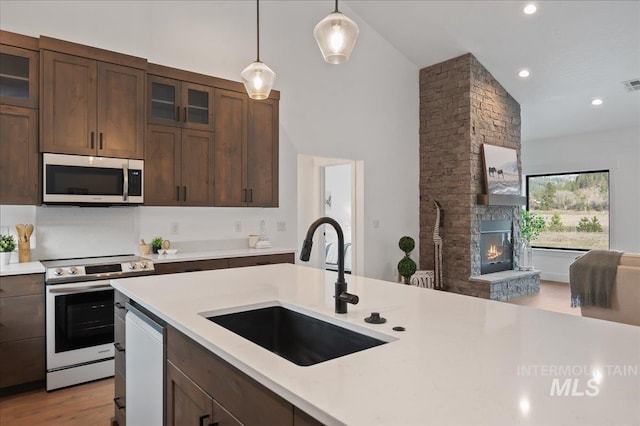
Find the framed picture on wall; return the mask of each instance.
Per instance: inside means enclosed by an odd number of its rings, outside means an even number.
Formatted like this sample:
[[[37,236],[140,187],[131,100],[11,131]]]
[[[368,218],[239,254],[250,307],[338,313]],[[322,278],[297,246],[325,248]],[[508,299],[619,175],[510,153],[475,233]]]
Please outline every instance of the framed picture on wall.
[[[501,194],[520,195],[520,174],[517,159],[517,153],[515,149],[500,147],[487,144],[482,145],[485,187],[488,194]]]

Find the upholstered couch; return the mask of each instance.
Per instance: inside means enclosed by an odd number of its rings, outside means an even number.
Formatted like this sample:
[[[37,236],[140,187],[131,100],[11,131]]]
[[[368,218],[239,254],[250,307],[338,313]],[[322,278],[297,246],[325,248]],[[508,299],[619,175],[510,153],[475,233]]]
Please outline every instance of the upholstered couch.
[[[581,306],[582,316],[612,321],[640,326],[640,254],[635,254],[625,253],[621,257],[616,276],[616,284],[613,290],[612,309],[607,309],[594,306]]]

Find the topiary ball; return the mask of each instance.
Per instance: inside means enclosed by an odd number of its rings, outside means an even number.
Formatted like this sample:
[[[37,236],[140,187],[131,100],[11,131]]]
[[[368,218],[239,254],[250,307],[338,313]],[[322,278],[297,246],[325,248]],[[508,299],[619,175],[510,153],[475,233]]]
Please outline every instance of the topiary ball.
[[[406,254],[399,262],[397,266],[399,274],[408,280],[416,271],[417,267],[415,262]]]
[[[403,236],[399,241],[399,247],[403,252],[408,253],[412,251],[415,247],[415,243],[414,239],[408,236]]]

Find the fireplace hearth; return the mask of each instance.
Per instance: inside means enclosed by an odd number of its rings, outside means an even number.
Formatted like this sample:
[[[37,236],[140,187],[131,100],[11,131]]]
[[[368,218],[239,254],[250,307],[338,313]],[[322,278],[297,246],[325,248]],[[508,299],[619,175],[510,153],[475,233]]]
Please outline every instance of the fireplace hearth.
[[[486,274],[513,269],[513,251],[512,236],[512,221],[506,220],[483,220],[481,223],[480,248],[481,262],[481,274]]]

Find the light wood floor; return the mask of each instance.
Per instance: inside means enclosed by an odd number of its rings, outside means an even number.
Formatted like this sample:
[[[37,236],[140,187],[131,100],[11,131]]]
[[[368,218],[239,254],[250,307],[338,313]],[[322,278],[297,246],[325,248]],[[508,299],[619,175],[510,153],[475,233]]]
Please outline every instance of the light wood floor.
[[[48,392],[44,390],[38,390],[0,398],[0,426],[24,426],[39,425],[62,426],[90,426],[97,425],[108,426],[114,413],[113,399],[114,393],[114,378],[109,378],[85,384]]]
[[[568,283],[564,283],[549,281],[541,281],[540,292],[535,294],[520,297],[509,300],[507,303],[509,303],[562,313],[579,316],[581,316],[581,312],[580,308],[570,308],[570,288]]]

